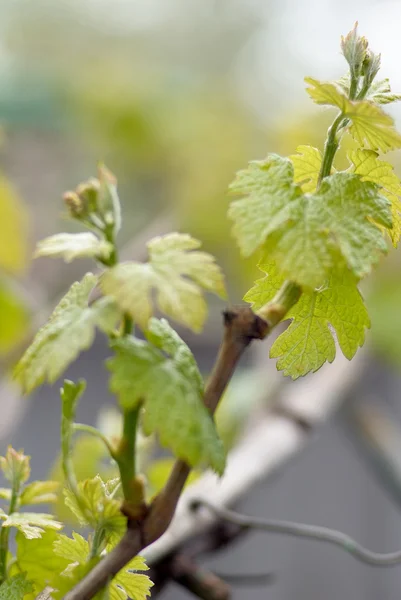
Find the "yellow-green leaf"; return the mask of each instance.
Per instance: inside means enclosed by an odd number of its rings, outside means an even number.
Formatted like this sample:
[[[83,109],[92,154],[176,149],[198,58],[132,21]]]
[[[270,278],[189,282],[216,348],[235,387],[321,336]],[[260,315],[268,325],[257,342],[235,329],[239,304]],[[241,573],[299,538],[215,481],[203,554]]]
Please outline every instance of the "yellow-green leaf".
[[[22,513],[18,512],[14,512],[5,519],[2,524],[2,527],[15,527],[28,539],[40,538],[46,529],[51,529],[58,530],[62,529],[63,525],[54,519],[52,515],[44,513],[30,513],[26,512]]]
[[[20,505],[51,503],[57,501],[57,492],[60,487],[60,483],[56,481],[33,481],[25,487],[20,497]]]
[[[313,192],[316,190],[317,183],[322,161],[322,156],[321,151],[311,146],[301,145],[296,148],[297,154],[289,156],[294,168],[294,182],[300,185],[304,193]]]
[[[396,248],[401,235],[401,182],[394,172],[393,167],[390,163],[379,160],[377,153],[370,150],[357,149],[348,153],[348,157],[353,166],[353,172],[361,177],[362,181],[372,181],[381,187],[381,192],[388,198],[391,203],[392,223],[392,229],[387,229],[390,236],[393,244]]]
[[[230,186],[230,192],[244,197],[239,200],[232,201],[227,215],[234,221],[233,233],[244,256],[249,256],[262,245],[266,238],[277,229],[289,221],[292,215],[292,208],[301,193],[301,188],[294,185],[293,179],[294,175],[293,165],[289,159],[272,154],[263,161],[250,161],[248,168],[237,173],[234,181]]]
[[[113,250],[113,246],[111,243],[101,239],[91,232],[85,232],[83,233],[60,233],[46,238],[38,242],[34,257],[48,256],[51,257],[63,257],[66,262],[70,262],[76,258],[89,257],[97,259],[107,259]]]
[[[276,367],[294,379],[317,370],[326,362],[331,362],[335,359],[336,350],[331,327],[335,330],[337,339],[343,354],[350,360],[364,341],[366,328],[370,327],[370,322],[366,308],[357,286],[357,279],[341,262],[320,289],[313,291],[305,291],[298,302],[286,316],[292,321],[289,327],[279,336],[271,347],[270,356],[278,359]],[[264,258],[259,268],[267,275],[262,279],[258,280],[244,298],[252,304],[255,311],[272,299],[284,281],[273,263]]]
[[[102,298],[89,306],[88,301],[90,295],[97,283],[97,277],[89,272],[81,281],[74,283],[56,308],[46,324],[41,328],[17,365],[14,372],[16,378],[21,384],[25,392],[29,392],[45,381],[52,383],[63,373],[70,363],[74,361],[81,351],[90,347],[94,341],[96,325],[107,331],[111,329],[119,318],[118,310],[114,305],[110,307],[111,300],[107,298]]]
[[[136,556],[133,560],[128,563],[114,578],[109,588],[110,600],[127,600],[130,598],[137,600],[146,600],[146,598],[150,596],[150,590],[154,583],[148,577],[140,572],[148,570],[148,568],[141,556]]]
[[[304,79],[311,87],[307,87],[307,91],[313,100],[318,104],[335,106],[339,108],[345,118],[350,119],[352,123],[349,128],[350,133],[361,146],[374,150],[385,152],[401,147],[401,135],[394,129],[394,121],[392,117],[384,112],[380,107],[368,100],[352,101],[347,98],[336,84],[332,83],[324,83],[309,77]]]
[[[129,262],[120,264],[104,272],[100,280],[101,287],[104,293],[114,298],[122,310],[130,314],[140,327],[145,328],[154,311],[152,292],[156,291],[156,302],[161,311],[196,331],[202,330],[208,309],[203,297],[202,288],[225,298],[225,292],[223,274],[210,254],[196,250],[200,247],[200,242],[185,234],[173,233],[162,237],[155,238],[148,243],[149,262],[145,263]]]

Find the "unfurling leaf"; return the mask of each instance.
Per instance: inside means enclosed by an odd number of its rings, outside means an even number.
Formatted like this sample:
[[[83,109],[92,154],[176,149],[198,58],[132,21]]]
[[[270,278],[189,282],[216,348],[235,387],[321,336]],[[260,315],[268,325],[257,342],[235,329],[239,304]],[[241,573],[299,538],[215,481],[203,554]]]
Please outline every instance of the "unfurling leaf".
[[[278,337],[271,348],[270,357],[278,358],[277,368],[284,371],[284,375],[289,375],[294,379],[319,369],[325,361],[332,362],[335,357],[335,344],[330,326],[335,330],[337,339],[343,353],[349,360],[353,357],[359,347],[363,345],[365,337],[365,330],[371,326],[367,311],[357,286],[357,279],[340,261],[339,265],[320,289],[303,293],[299,301],[288,313],[286,317],[293,320],[287,330]],[[274,264],[263,259],[260,265],[261,270],[266,273],[265,277],[257,281],[254,286],[245,296],[245,300],[252,303],[254,310],[256,310],[272,299],[284,281]]]
[[[148,342],[131,337],[117,340],[112,345],[117,355],[109,361],[109,367],[112,372],[110,384],[111,390],[118,395],[120,403],[124,408],[131,408],[143,402],[144,406],[143,424],[146,433],[157,432],[163,445],[169,447],[175,455],[187,461],[193,466],[205,463],[220,473],[224,470],[225,460],[223,446],[217,435],[213,421],[202,400],[203,383],[194,359],[189,349],[165,320],[151,319],[147,333]]]
[[[292,183],[293,169],[290,161],[274,155],[262,163],[252,163],[248,169],[239,173],[233,185],[232,190],[249,196],[231,204],[230,215],[235,221],[234,231],[244,255],[261,247],[267,251],[283,275],[302,286],[313,289],[322,286],[336,264],[339,251],[356,277],[365,276],[388,248],[381,228],[392,229],[391,205],[387,198],[381,196],[377,186],[369,181],[363,182],[358,176],[347,173],[336,173],[324,179],[318,193],[302,195],[300,188]]]
[[[357,28],[358,23],[355,23],[354,27],[346,36],[341,38],[341,46],[342,52],[349,65],[352,76],[357,78],[361,73],[363,64],[365,60],[368,47],[368,42],[366,38],[358,35]]]
[[[3,582],[0,586],[0,600],[23,600],[25,596],[33,590],[31,582],[26,579],[26,573],[19,573]]]
[[[378,155],[374,151],[358,149],[348,153],[348,157],[353,166],[353,172],[361,177],[361,181],[370,181],[376,184],[381,188],[380,192],[387,197],[391,204],[392,222],[392,229],[388,230],[390,236],[393,244],[396,248],[401,235],[401,183],[393,170],[393,166],[389,163],[379,160]]]
[[[384,79],[373,83],[370,88],[365,98],[375,103],[380,104],[387,104],[401,100],[401,95],[393,93],[391,90],[390,84],[388,79]]]
[[[67,233],[61,233],[46,238],[38,243],[34,257],[44,256],[63,257],[66,262],[70,262],[76,258],[89,257],[97,259],[107,259],[113,250],[113,246],[111,243],[101,239],[91,232],[86,232],[73,234]]]
[[[200,247],[200,242],[185,234],[174,233],[161,237],[155,238],[148,243],[149,262],[145,263],[129,262],[120,264],[104,272],[99,282],[104,293],[114,298],[122,310],[130,315],[144,330],[154,311],[151,295],[154,289],[156,293],[156,302],[161,311],[196,331],[201,331],[206,317],[207,309],[201,288],[215,293],[224,298],[225,292],[223,276],[213,257],[210,254],[196,250]]]
[[[25,392],[29,392],[45,381],[53,383],[76,358],[81,351],[90,347],[94,341],[96,325],[107,331],[116,324],[119,314],[116,307],[111,307],[111,300],[107,298],[102,298],[89,307],[88,300],[90,295],[97,283],[97,277],[92,274],[88,273],[80,282],[75,282],[56,308],[46,324],[39,331],[31,344],[15,368],[15,376],[21,384]]]
[[[12,483],[13,487],[18,490],[21,486],[24,483],[29,479],[30,473],[30,457],[24,454],[23,450],[17,451],[10,446],[9,445],[5,457],[0,457],[0,467],[5,478]]]
[[[127,519],[121,512],[120,508],[121,504],[118,500],[113,497],[106,483],[98,476],[78,483],[78,486],[80,500],[79,504],[74,494],[67,487],[64,491],[65,503],[78,519],[82,526],[90,526],[94,529],[102,529],[104,536],[104,544],[113,543],[120,539],[126,528]]]
[[[48,503],[57,502],[57,492],[60,487],[60,483],[56,481],[34,481],[27,485],[22,492],[20,499],[20,505],[27,505]]]
[[[378,106],[367,100],[353,101],[349,100],[342,92],[342,90],[333,83],[323,83],[309,77],[304,79],[310,86],[307,90],[312,99],[318,104],[335,106],[339,108],[344,117],[351,120],[350,133],[361,146],[374,150],[385,152],[401,147],[401,135],[394,129],[394,121],[391,116],[387,114]]]
[[[62,529],[63,525],[54,519],[52,515],[44,513],[31,513],[25,512],[23,513],[15,512],[6,517],[2,524],[2,527],[15,527],[28,539],[40,538],[46,529],[51,529],[58,530]]]

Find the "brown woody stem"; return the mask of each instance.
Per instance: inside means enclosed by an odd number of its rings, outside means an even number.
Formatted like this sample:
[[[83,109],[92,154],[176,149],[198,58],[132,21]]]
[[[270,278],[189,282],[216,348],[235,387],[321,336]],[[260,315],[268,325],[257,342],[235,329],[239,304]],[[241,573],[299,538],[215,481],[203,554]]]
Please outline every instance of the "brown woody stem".
[[[126,532],[118,545],[79,582],[74,589],[66,594],[65,600],[89,600],[111,580],[126,564],[144,548],[159,538],[167,529],[173,517],[177,504],[190,470],[189,466],[182,460],[177,460],[165,487],[154,499],[142,521],[130,521]],[[206,385],[204,399],[205,404],[213,415],[223,393],[233,374],[240,358],[253,339],[263,340],[271,330],[285,315],[292,305],[298,301],[301,291],[295,284],[285,284],[272,303],[263,307],[257,315],[248,307],[240,307],[224,311],[224,337],[211,375]]]

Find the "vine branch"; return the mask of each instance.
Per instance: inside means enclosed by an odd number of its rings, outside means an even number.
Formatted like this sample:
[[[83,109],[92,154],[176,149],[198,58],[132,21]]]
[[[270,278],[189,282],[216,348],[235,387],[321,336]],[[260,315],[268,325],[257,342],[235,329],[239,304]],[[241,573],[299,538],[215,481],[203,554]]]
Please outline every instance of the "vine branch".
[[[221,519],[225,521],[242,527],[245,529],[251,529],[273,533],[288,535],[295,537],[306,538],[331,544],[339,547],[346,551],[360,561],[371,566],[384,567],[395,566],[401,564],[401,550],[388,553],[376,553],[366,548],[349,536],[337,530],[306,524],[288,521],[272,520],[247,516],[214,504],[207,500],[203,499],[193,501],[192,506],[193,510],[197,510],[202,507],[205,507]]]
[[[127,530],[120,542],[73,590],[66,594],[65,600],[89,600],[100,590],[136,555],[144,548],[156,540],[166,531],[173,517],[177,504],[190,470],[189,466],[183,460],[177,460],[165,487],[153,501],[142,521],[129,521]],[[273,324],[257,315],[249,307],[241,307],[224,311],[224,337],[211,375],[205,389],[204,402],[210,412],[214,412],[223,393],[234,372],[240,357],[253,339],[264,339],[270,331],[273,325],[277,323],[277,305],[273,306],[271,314]],[[269,318],[269,310],[267,306],[264,313]],[[288,305],[285,312],[290,309]]]

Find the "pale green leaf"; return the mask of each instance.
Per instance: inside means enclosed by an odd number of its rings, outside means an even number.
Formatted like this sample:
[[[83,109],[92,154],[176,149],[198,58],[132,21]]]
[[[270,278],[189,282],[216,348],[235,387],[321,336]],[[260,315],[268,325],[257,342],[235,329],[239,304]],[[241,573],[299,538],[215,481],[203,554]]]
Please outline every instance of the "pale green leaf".
[[[277,368],[284,371],[284,375],[289,375],[294,379],[319,369],[326,361],[333,362],[336,353],[335,344],[331,328],[335,330],[337,340],[344,355],[350,360],[364,341],[366,328],[370,327],[369,317],[358,288],[355,276],[343,265],[334,271],[323,286],[315,291],[304,292],[298,302],[286,316],[292,321],[287,330],[278,337],[271,348],[270,357],[278,358]],[[266,277],[257,281],[244,298],[252,303],[255,311],[271,299],[284,281],[274,264],[264,259],[259,267],[266,273]]]
[[[28,480],[30,475],[30,457],[24,454],[23,450],[16,451],[12,446],[8,446],[6,454],[4,457],[0,457],[0,468],[2,471],[5,478],[12,483],[14,487],[18,490],[22,484]]]
[[[394,120],[379,107],[368,100],[354,101],[349,100],[342,92],[336,84],[330,83],[323,83],[311,78],[305,78],[305,80],[311,87],[307,87],[307,91],[311,97],[317,104],[337,106],[343,114],[344,118],[350,119],[352,123],[349,129],[351,134],[361,146],[380,151],[385,152],[401,147],[401,135],[394,129]]]
[[[25,266],[27,251],[27,217],[25,209],[15,191],[10,184],[4,177],[0,175],[0,212],[1,216],[0,227],[0,268],[10,272],[20,272]]]
[[[229,188],[232,193],[244,196],[244,198],[231,202],[228,215],[234,222],[233,233],[237,240],[243,255],[249,256],[262,245],[266,238],[279,227],[287,223],[291,217],[292,206],[301,194],[301,189],[293,184],[294,171],[291,160],[270,154],[265,161],[252,161],[246,169],[238,172],[234,181]]]
[[[387,104],[401,100],[401,95],[393,93],[388,79],[386,79],[373,82],[365,98],[369,100],[378,104]]]
[[[325,178],[318,193],[300,197],[292,216],[292,222],[283,226],[267,239],[265,248],[276,263],[282,273],[295,282],[312,289],[321,286],[337,261],[336,254],[339,250],[353,273],[359,278],[369,273],[371,268],[388,249],[380,226],[391,228],[392,222],[390,203],[385,197],[379,194],[377,186],[370,182],[362,182],[358,176],[345,173],[337,173],[329,177]]]
[[[53,530],[46,530],[40,538],[28,539],[18,531],[16,535],[16,558],[19,569],[27,574],[27,578],[33,582],[36,594],[40,592],[48,585],[54,587],[59,575],[69,566],[69,560],[59,556],[54,552],[53,545],[58,538],[59,534]]]
[[[220,474],[223,470],[225,461],[223,447],[217,435],[213,421],[202,400],[201,378],[189,349],[164,320],[160,323],[153,318],[150,323],[148,337],[157,347],[149,343],[132,337],[117,340],[112,344],[117,355],[110,360],[108,365],[112,373],[110,385],[112,391],[118,395],[122,407],[131,408],[144,401],[143,425],[146,433],[157,432],[163,445],[169,447],[176,456],[185,460],[194,466],[203,463],[211,466]]]
[[[148,243],[149,262],[145,263],[129,262],[120,264],[105,271],[101,278],[100,283],[104,293],[114,298],[122,310],[130,314],[134,320],[144,329],[153,313],[152,290],[156,291],[156,302],[161,311],[196,331],[201,331],[206,317],[207,309],[201,288],[225,297],[224,279],[220,269],[211,255],[197,250],[201,243],[186,234],[173,233],[162,237],[155,238]]]
[[[346,116],[353,121],[349,131],[356,141],[363,147],[384,152],[384,153],[401,147],[401,135],[395,130],[393,118],[385,113],[379,106],[375,105],[368,101],[354,103]]]
[[[149,570],[141,556],[136,556],[133,560],[128,563],[114,578],[109,588],[110,600],[126,600],[130,598],[136,600],[146,600],[150,595],[150,590],[153,584],[149,577],[139,572]]]
[[[307,87],[307,91],[310,96],[317,104],[324,105],[337,106],[344,115],[350,110],[351,102],[342,92],[335,83],[322,82],[310,77],[305,77],[305,82],[311,87]]]
[[[54,541],[53,548],[56,555],[66,559],[71,563],[77,563],[81,564],[85,562],[88,557],[89,551],[89,543],[79,534],[75,532],[72,532],[72,538],[62,534]]]
[[[320,151],[314,147],[303,145],[299,145],[296,150],[297,154],[289,156],[294,168],[294,182],[300,185],[304,193],[309,192],[314,192],[316,189],[317,183],[322,161],[322,155]]]
[[[110,314],[110,307],[108,301],[96,302],[89,307],[88,300],[90,295],[97,283],[97,277],[92,274],[88,273],[81,282],[74,283],[66,295],[61,301],[47,322],[39,331],[31,344],[15,368],[15,376],[19,381],[26,392],[32,391],[36,387],[45,381],[53,383],[76,358],[82,350],[88,349],[94,341],[96,324],[105,327],[104,319],[106,314],[111,318],[110,327],[114,326],[116,319],[116,313]]]
[[[367,52],[368,46],[368,42],[366,38],[358,35],[357,28],[357,24],[356,22],[353,28],[345,37],[341,36],[341,46],[342,52],[349,65],[351,74],[356,77],[360,75]]]
[[[67,263],[72,261],[77,258],[88,257],[99,259],[108,259],[113,249],[113,245],[105,240],[99,238],[93,233],[87,231],[82,233],[61,233],[46,238],[38,242],[34,257],[48,256],[51,257],[62,257]]]
[[[127,518],[121,513],[119,500],[115,499],[110,491],[110,486],[104,483],[98,475],[94,478],[79,482],[78,486],[80,501],[79,503],[74,495],[67,487],[64,491],[65,503],[78,519],[82,526],[86,526],[90,525],[93,529],[103,529],[105,543],[110,543],[120,538],[126,529]]]
[[[20,505],[51,503],[57,501],[57,492],[60,487],[60,483],[56,481],[49,481],[36,481],[32,482],[25,487],[20,497]]]
[[[27,581],[25,573],[20,573],[5,581],[0,585],[0,600],[23,600],[26,595],[32,591],[32,586],[31,582]]]
[[[62,529],[63,525],[54,519],[52,515],[44,513],[33,513],[23,512],[25,513],[14,512],[5,519],[2,524],[2,527],[15,527],[28,539],[38,538],[44,533],[45,529],[51,529],[58,530]]]
[[[390,163],[379,160],[378,155],[374,151],[358,149],[348,153],[348,157],[353,166],[353,172],[359,175],[362,181],[370,181],[377,184],[382,188],[381,193],[386,196],[391,203],[392,223],[392,229],[387,230],[390,236],[393,244],[396,248],[401,235],[401,182],[394,172],[393,167]]]

